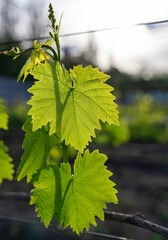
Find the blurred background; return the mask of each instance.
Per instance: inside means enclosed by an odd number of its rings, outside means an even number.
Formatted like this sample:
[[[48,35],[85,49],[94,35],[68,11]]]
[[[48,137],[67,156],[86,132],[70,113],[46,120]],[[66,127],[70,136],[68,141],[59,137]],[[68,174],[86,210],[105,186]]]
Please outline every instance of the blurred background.
[[[168,226],[168,88],[168,23],[156,24],[147,24],[136,26],[136,24],[168,20],[168,1],[160,0],[151,1],[117,0],[84,0],[49,0],[0,0],[0,51],[10,50],[12,46],[18,46],[23,50],[33,45],[32,39],[38,39],[48,37],[48,3],[52,2],[58,22],[62,12],[64,12],[61,25],[60,36],[62,61],[67,69],[79,64],[97,66],[112,78],[107,83],[115,88],[114,93],[120,114],[120,127],[102,124],[102,131],[97,131],[97,138],[88,146],[92,150],[99,147],[100,152],[107,154],[108,158],[107,167],[114,173],[112,180],[117,184],[119,202],[118,206],[108,205],[109,210],[127,213],[134,213],[139,212],[145,215],[147,219],[164,226]],[[22,128],[28,109],[26,102],[31,98],[27,90],[34,82],[30,75],[24,84],[15,80],[28,55],[21,57],[14,61],[6,56],[0,54],[0,96],[8,107],[9,121],[9,131],[0,131],[0,137],[8,147],[17,169],[23,151],[21,147],[24,136]],[[106,239],[86,234],[79,237],[70,233],[59,234],[38,226],[0,221],[0,240],[32,239]],[[91,226],[91,231],[142,240],[164,240],[165,238],[149,231],[125,224],[109,221],[99,222],[96,228]],[[0,200],[0,215],[18,217],[37,221],[34,211],[34,206],[30,206],[24,202]],[[32,186],[24,181],[18,183],[14,182],[4,182],[0,191],[20,191],[29,192]],[[61,150],[56,146],[50,153],[54,159],[61,160]],[[71,158],[75,158],[75,152],[71,150]],[[19,44],[9,44],[12,42],[19,42]]]

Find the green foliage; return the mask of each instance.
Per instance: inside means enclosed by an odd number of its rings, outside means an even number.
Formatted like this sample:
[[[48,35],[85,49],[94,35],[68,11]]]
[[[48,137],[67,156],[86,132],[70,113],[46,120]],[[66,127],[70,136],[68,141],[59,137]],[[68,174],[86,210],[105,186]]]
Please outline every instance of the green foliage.
[[[46,51],[42,49],[42,45],[41,43],[39,44],[38,45],[37,40],[35,40],[34,43],[34,49],[31,54],[30,56],[23,67],[22,68],[18,76],[17,81],[19,81],[22,77],[24,74],[23,82],[24,82],[27,76],[30,72],[35,67],[41,62],[45,61],[45,60],[49,59],[49,58],[46,53]],[[52,42],[51,40],[47,42],[44,44],[48,45],[52,44]]]
[[[68,73],[68,71],[64,70],[58,61],[54,63],[46,61],[45,64],[40,64],[31,73],[37,81],[28,91],[34,94],[34,95],[28,104],[33,105],[28,114],[32,115],[33,131],[34,131],[50,122],[50,134],[56,133],[61,142],[65,139],[66,145],[70,144],[81,152],[91,140],[90,136],[95,137],[95,128],[100,129],[99,119],[105,122],[118,124],[118,112],[116,109],[116,105],[113,101],[115,98],[110,92],[113,88],[104,83],[109,77],[101,72],[99,72],[97,68],[94,69],[90,66],[83,69],[81,65],[76,67]]]
[[[14,48],[16,47],[12,47],[10,51],[6,51],[0,52],[0,54],[4,54],[5,55],[15,57],[12,59],[16,59],[17,57],[17,55],[21,53],[20,49],[18,47]]]
[[[8,128],[8,117],[6,108],[3,103],[1,99],[0,100],[0,128],[1,128],[5,130],[9,129]]]
[[[33,184],[34,188],[31,192],[31,199],[30,204],[35,204],[35,208],[44,225],[48,227],[51,221],[56,217],[59,223],[59,226],[70,227],[78,234],[82,233],[84,229],[88,230],[90,224],[97,225],[95,218],[97,216],[104,221],[104,210],[106,207],[106,203],[118,204],[117,191],[114,187],[116,185],[109,179],[113,174],[107,170],[105,164],[107,157],[96,150],[91,153],[86,149],[88,144],[92,141],[92,137],[96,137],[95,130],[101,130],[101,121],[103,124],[103,134],[99,135],[98,140],[99,143],[110,143],[117,145],[126,142],[130,139],[136,141],[142,138],[151,141],[148,137],[151,126],[154,126],[156,132],[152,131],[155,139],[163,138],[157,133],[161,131],[160,122],[163,118],[162,114],[153,115],[152,110],[154,107],[153,100],[148,96],[137,99],[137,105],[134,109],[129,126],[131,130],[131,135],[128,129],[127,121],[123,120],[120,127],[110,126],[108,124],[119,125],[117,106],[114,102],[115,98],[112,93],[113,87],[109,86],[106,82],[109,78],[109,76],[90,66],[84,68],[80,65],[72,68],[68,72],[61,62],[60,52],[59,33],[62,15],[58,25],[57,25],[52,6],[50,3],[49,8],[49,17],[52,32],[49,32],[51,39],[43,44],[35,41],[33,47],[23,51],[18,48],[13,48],[9,51],[4,51],[3,54],[11,56],[15,59],[24,54],[31,51],[30,57],[22,68],[17,79],[19,81],[23,76],[23,83],[29,73],[37,80],[29,90],[33,95],[28,104],[32,106],[28,113],[28,117],[22,129],[26,132],[23,144],[24,152],[17,173],[17,180],[19,181],[27,176],[27,181]],[[0,141],[0,185],[3,179],[12,179],[13,169],[10,158],[7,153],[7,148]],[[0,127],[7,129],[7,122],[8,118],[5,112],[5,108],[0,106]],[[69,161],[70,151],[77,154],[72,170]],[[56,51],[50,46],[53,42],[56,46]],[[61,158],[60,149],[62,148],[63,157]]]
[[[154,233],[151,239],[152,240],[163,240],[163,237],[158,234]]]
[[[2,183],[3,179],[11,180],[13,179],[13,175],[14,171],[13,169],[12,158],[8,155],[7,151],[8,153],[8,148],[4,145],[2,141],[0,141],[0,170],[1,168],[0,175],[0,184]]]
[[[135,97],[136,100],[131,103],[122,106],[121,103],[119,108],[120,116],[120,126],[110,125],[106,123],[102,124],[102,131],[96,131],[96,137],[94,141],[95,142],[102,145],[109,145],[118,146],[125,143],[132,142],[149,143],[153,142],[160,143],[168,143],[168,131],[167,122],[168,106],[163,104],[157,103],[153,100],[149,106],[148,99],[153,99],[149,95],[143,95],[140,97]],[[9,120],[8,127],[9,125],[9,130],[12,130],[22,126],[26,118],[28,110],[28,106],[18,103],[13,107],[8,108]],[[57,152],[58,158],[60,159],[62,155],[62,151],[59,146],[55,149]],[[70,152],[69,153],[70,157],[74,159],[75,155],[73,148],[69,148]],[[147,100],[142,100],[143,105],[143,109],[147,109],[144,111],[138,109],[142,98]]]
[[[13,168],[13,164],[11,163],[12,159],[8,154],[8,148],[4,145],[2,141],[0,141],[0,186],[3,181],[3,179],[12,180],[13,178],[13,174],[14,172]],[[7,130],[8,128],[8,115],[7,115],[5,106],[2,104],[2,100],[0,98],[0,128]]]
[[[158,136],[158,139],[157,139],[159,143],[163,143],[164,144],[168,143],[168,124],[166,124],[166,125],[162,130],[162,132],[161,130]]]
[[[106,124],[102,124],[102,131],[97,133],[97,137],[95,140],[96,143],[103,145],[108,145],[113,144],[111,145],[117,146],[121,144],[130,142],[147,143],[168,143],[168,129],[167,120],[168,108],[166,104],[164,105],[160,103],[155,102],[152,96],[148,94],[136,94],[133,102],[126,105],[120,105],[120,127]]]
[[[158,139],[161,131],[162,133],[163,129],[163,126],[161,124],[157,123],[152,123],[150,124],[148,120],[147,122],[144,118],[144,120],[133,122],[130,126],[131,136],[131,140],[134,142],[150,143],[151,142],[158,142]]]
[[[135,99],[134,103],[128,106],[124,106],[121,110],[123,118],[127,120],[129,129],[130,129],[130,137],[132,142],[141,142],[145,143],[150,142],[160,142],[159,138],[162,138],[160,137],[164,132],[164,127],[163,123],[166,119],[166,113],[164,114],[165,110],[161,109],[161,105],[156,105],[153,99],[150,95],[137,95]]]
[[[115,89],[120,92],[120,96],[124,97],[128,95],[135,94],[139,94],[139,92],[151,92],[153,93],[158,91],[159,94],[160,91],[164,93],[168,90],[168,75],[164,73],[162,74],[160,73],[152,75],[147,79],[146,79],[144,74],[143,73],[139,75],[136,76],[131,74],[131,75],[127,73],[121,72],[116,68],[112,67],[108,68],[107,73],[108,75],[112,76],[111,83]]]
[[[109,76],[90,66],[84,68],[80,65],[75,67],[68,72],[62,64],[60,58],[60,51],[59,34],[61,18],[57,26],[52,6],[50,3],[49,8],[49,18],[52,24],[51,28],[53,33],[49,32],[51,39],[43,44],[39,44],[35,41],[33,47],[23,51],[13,49],[10,54],[15,55],[15,58],[31,51],[30,57],[19,73],[18,80],[24,75],[23,83],[28,74],[31,74],[37,81],[28,91],[33,94],[32,99],[27,103],[32,106],[28,113],[28,117],[22,129],[26,132],[23,144],[24,152],[21,159],[17,174],[17,180],[19,181],[27,176],[27,181],[32,183],[36,187],[32,191],[31,201],[30,204],[35,204],[38,215],[44,223],[47,228],[55,215],[61,227],[63,222],[65,227],[70,225],[78,235],[84,228],[89,229],[89,223],[96,225],[95,215],[104,221],[104,214],[103,209],[106,208],[106,202],[113,203],[117,203],[115,184],[108,178],[113,174],[108,171],[104,165],[107,157],[96,150],[90,154],[88,150],[84,151],[92,137],[95,137],[95,129],[101,129],[100,121],[112,124],[119,125],[117,106],[114,102],[115,98],[112,94],[113,88],[105,83]],[[73,166],[74,174],[71,173],[71,167],[69,163],[69,152],[75,154],[74,147],[77,151],[77,157]],[[62,147],[62,163],[60,163],[60,156],[57,155],[59,159],[55,159],[57,152],[56,150],[58,146]],[[50,46],[53,42],[56,46],[56,51]],[[54,61],[48,61],[49,57]]]
[[[34,177],[32,181],[35,187],[32,191],[31,204],[36,204],[36,211],[39,211],[38,215],[47,227],[53,218],[57,216],[60,227],[64,221],[64,227],[69,226],[69,224],[78,235],[84,228],[89,229],[89,223],[90,223],[96,226],[95,216],[99,217],[102,220],[104,220],[104,215],[103,208],[107,208],[105,202],[117,203],[118,201],[116,196],[117,190],[113,188],[116,185],[108,178],[113,174],[107,170],[104,164],[107,158],[104,154],[100,154],[97,150],[91,153],[87,149],[82,156],[78,153],[74,166],[74,175],[71,174],[71,168],[69,163],[62,163],[60,167],[50,165],[47,169],[42,170]]]
[[[109,145],[118,146],[122,144],[126,143],[130,141],[130,133],[128,125],[124,120],[120,119],[120,126],[110,125],[106,123],[102,125],[102,130],[95,139],[96,143],[103,145]]]
[[[56,199],[60,197],[61,191],[60,186],[61,188],[60,181],[60,171],[59,167],[53,165],[49,165],[48,168],[39,171],[38,174],[34,175],[32,182],[35,188],[35,189],[32,190],[30,204],[35,204],[36,208],[36,211],[38,211],[38,217],[41,217],[41,221],[43,222],[46,227],[48,227],[52,219],[55,217],[56,213],[56,208],[59,208],[60,204],[59,201],[57,204]]]
[[[16,103],[8,108],[9,122],[8,121],[9,130],[12,131],[22,127],[25,121],[26,121],[28,109],[27,105],[23,104],[25,103],[20,102],[16,102]]]
[[[29,115],[23,127],[23,129],[26,133],[25,138],[23,144],[23,149],[25,149],[17,174],[17,180],[19,181],[25,177],[26,175],[28,183],[31,179],[32,175],[36,173],[39,169],[45,168],[47,166],[47,162],[48,154],[51,148],[56,144],[57,140],[56,136],[49,136],[48,132],[49,126],[43,127],[34,132],[32,130],[31,118]]]

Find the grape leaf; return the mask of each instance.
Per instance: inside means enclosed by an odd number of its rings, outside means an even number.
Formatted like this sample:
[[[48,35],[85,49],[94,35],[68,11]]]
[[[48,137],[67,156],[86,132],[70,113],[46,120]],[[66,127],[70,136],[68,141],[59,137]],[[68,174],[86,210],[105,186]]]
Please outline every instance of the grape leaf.
[[[36,213],[38,210],[38,217],[41,217],[41,221],[43,222],[46,227],[48,227],[52,219],[55,217],[56,213],[56,207],[58,207],[59,203],[58,201],[57,203],[56,196],[58,200],[58,195],[61,195],[60,190],[61,190],[60,177],[60,170],[57,165],[49,165],[48,168],[38,171],[38,174],[34,175],[31,181],[34,185],[36,188],[31,191],[31,198],[30,205],[35,204],[35,209]]]
[[[37,66],[39,63],[48,59],[49,59],[49,58],[46,53],[46,51],[42,49],[42,43],[38,44],[36,39],[34,42],[34,49],[25,64],[20,71],[20,72],[17,78],[17,81],[19,81],[22,77],[24,74],[23,82],[24,82],[27,76],[33,68]],[[52,44],[51,40],[46,42],[46,45],[50,45]]]
[[[7,130],[8,128],[8,116],[6,112],[6,108],[3,104],[2,100],[0,98],[0,128],[3,128],[1,129]]]
[[[90,223],[96,226],[95,216],[99,217],[102,220],[104,220],[104,213],[103,209],[106,208],[106,202],[117,204],[118,201],[116,196],[117,190],[114,188],[115,184],[108,178],[113,174],[107,170],[104,164],[107,158],[104,154],[101,154],[96,150],[90,154],[87,149],[82,156],[79,152],[74,165],[74,175],[71,174],[71,167],[69,163],[62,163],[60,169],[56,166],[50,166],[46,169],[42,170],[34,177],[33,182],[35,188],[32,190],[31,201],[30,203],[36,205],[36,211],[39,211],[38,215],[47,227],[56,214],[60,227],[64,221],[64,227],[68,226],[70,225],[77,234],[83,232],[84,228],[89,229],[89,223]]]
[[[8,148],[4,145],[2,141],[0,141],[0,184],[2,183],[3,179],[11,180],[13,179],[13,175],[14,171],[13,168],[13,164],[11,163],[12,159],[8,154],[7,151],[8,153]]]
[[[47,162],[48,154],[51,148],[57,143],[57,139],[55,135],[49,136],[47,127],[43,127],[34,132],[32,131],[32,127],[31,118],[29,115],[23,127],[23,129],[26,133],[24,141],[22,146],[25,150],[21,159],[21,161],[17,174],[17,180],[19,181],[25,177],[27,174],[27,181],[28,183],[31,179],[32,175],[36,173],[38,169],[44,168],[47,167]]]
[[[21,52],[19,48],[17,47],[12,47],[10,51],[6,51],[0,52],[0,54],[4,54],[5,55],[15,57],[12,59],[16,59],[19,55]]]
[[[24,74],[23,83],[27,77],[27,76],[29,73],[30,69],[34,68],[33,67],[33,65],[29,57],[26,62],[21,69],[17,78],[17,81],[19,81],[22,77]]]
[[[110,77],[100,72],[99,73],[98,68],[94,69],[90,66],[84,68],[80,66],[75,67],[69,72],[62,67],[59,62],[53,63],[46,60],[45,64],[40,64],[30,72],[38,81],[29,89],[29,92],[33,93],[32,99],[27,103],[32,105],[28,115],[32,115],[33,131],[34,131],[50,122],[50,134],[56,133],[59,137],[61,141],[65,140],[66,145],[70,144],[82,153],[83,150],[91,139],[91,136],[95,137],[95,128],[101,129],[99,120],[106,121],[110,124],[112,123],[118,125],[118,112],[116,109],[116,104],[112,101],[116,98],[110,93],[113,89],[112,87],[104,83]]]

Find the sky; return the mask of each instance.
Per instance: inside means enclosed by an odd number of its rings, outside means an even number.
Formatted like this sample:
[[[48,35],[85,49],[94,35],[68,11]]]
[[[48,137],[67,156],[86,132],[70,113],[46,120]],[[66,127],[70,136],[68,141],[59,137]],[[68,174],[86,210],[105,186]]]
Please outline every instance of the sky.
[[[22,15],[24,7],[32,1],[35,7],[40,6],[42,16],[47,20],[49,1],[53,4],[57,16],[60,16],[62,12],[64,12],[60,34],[64,34],[99,29],[124,26],[123,28],[95,33],[61,38],[60,39],[62,47],[69,46],[76,51],[82,51],[86,49],[89,41],[94,40],[94,43],[97,48],[97,64],[100,68],[105,70],[112,65],[118,68],[122,71],[134,74],[143,73],[146,78],[154,73],[168,73],[168,24],[155,25],[151,27],[147,26],[129,27],[129,26],[137,23],[163,20],[168,19],[168,0],[84,0],[35,0],[13,0],[13,2],[22,9]],[[17,38],[23,38],[27,37],[26,21],[28,23],[29,19],[28,15],[24,14],[24,20],[21,20],[18,25],[18,30],[22,29],[22,31],[18,31]],[[46,35],[46,31],[42,34]]]

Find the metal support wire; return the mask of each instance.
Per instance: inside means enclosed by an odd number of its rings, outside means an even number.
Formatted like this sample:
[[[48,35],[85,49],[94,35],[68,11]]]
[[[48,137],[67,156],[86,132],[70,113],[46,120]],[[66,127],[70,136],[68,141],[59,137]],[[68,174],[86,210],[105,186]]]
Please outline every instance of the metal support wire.
[[[104,211],[105,215],[105,220],[111,220],[125,223],[137,226],[159,234],[168,238],[168,228],[166,228],[164,227],[147,220],[145,218],[143,215],[138,213],[134,214],[127,214],[114,212]],[[29,193],[19,192],[0,192],[0,199],[13,200],[29,201],[30,199],[30,195]],[[27,221],[26,219],[25,221]]]
[[[109,28],[99,29],[87,31],[79,32],[64,34],[59,35],[59,37],[67,37],[80,35],[84,34],[88,34],[100,32],[112,30],[125,28],[128,27],[146,26],[150,25],[161,24],[168,23],[168,19],[164,20],[161,20],[149,22],[145,22],[129,25],[118,26]],[[4,42],[0,43],[0,46],[4,46],[11,45],[19,44],[23,42],[31,42],[37,40],[44,40],[50,38],[49,36],[43,36],[45,37],[31,38],[25,38],[21,40],[12,41]]]
[[[41,222],[29,220],[19,218],[4,216],[0,216],[0,220],[6,221],[15,222],[23,224],[29,224],[38,226],[43,227],[45,226],[41,223]],[[132,239],[121,237],[115,236],[107,234],[99,233],[91,231],[84,231],[82,235],[85,234],[87,234],[98,237],[105,239],[120,240],[134,240]],[[50,224],[49,227],[51,229],[53,229],[57,232],[55,233],[60,235],[66,232],[67,231],[71,231],[70,228],[67,228],[63,231],[58,228],[58,227],[53,224]]]

